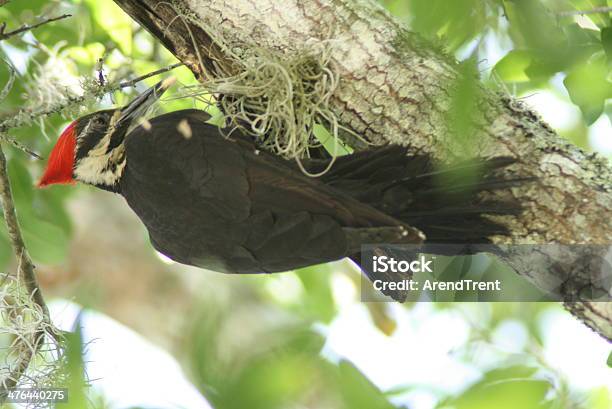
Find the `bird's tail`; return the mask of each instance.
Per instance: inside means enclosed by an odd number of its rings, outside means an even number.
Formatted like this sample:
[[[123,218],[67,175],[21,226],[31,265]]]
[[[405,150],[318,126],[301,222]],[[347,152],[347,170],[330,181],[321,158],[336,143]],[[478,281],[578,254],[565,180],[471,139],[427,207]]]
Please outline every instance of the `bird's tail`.
[[[501,199],[495,194],[483,195],[484,191],[493,193],[524,183],[528,178],[503,175],[501,171],[516,161],[511,158],[476,159],[438,168],[429,155],[408,155],[405,148],[394,146],[339,158],[333,168],[324,178],[326,183],[425,233],[427,242],[457,244],[490,243],[491,236],[508,234],[507,228],[489,219],[489,215],[515,215],[521,212],[521,205],[513,199]]]
[[[513,199],[500,199],[499,191],[524,183],[528,178],[507,175],[506,168],[515,161],[506,157],[465,161],[444,167],[437,167],[431,157],[426,155],[408,155],[405,148],[393,146],[340,158],[329,173],[323,177],[328,184],[380,210],[406,224],[419,229],[426,235],[424,253],[429,245],[449,244],[460,245],[447,247],[433,246],[438,249],[448,248],[451,253],[457,248],[463,254],[470,254],[470,245],[491,243],[492,236],[509,234],[507,228],[491,219],[490,215],[515,215],[521,212],[521,205]],[[362,259],[359,253],[350,257],[360,265]],[[396,299],[402,299],[401,293],[389,294]],[[372,280],[380,277],[368,277]],[[406,277],[395,277],[402,280]]]

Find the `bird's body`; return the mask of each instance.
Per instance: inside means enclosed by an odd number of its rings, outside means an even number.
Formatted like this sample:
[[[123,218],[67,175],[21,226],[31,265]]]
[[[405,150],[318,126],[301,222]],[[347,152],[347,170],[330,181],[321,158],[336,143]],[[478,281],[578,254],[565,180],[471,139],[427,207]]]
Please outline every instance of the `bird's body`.
[[[354,248],[356,228],[387,227],[399,228],[403,223],[318,180],[304,175],[289,162],[267,152],[258,150],[247,138],[237,132],[231,138],[225,138],[218,127],[205,123],[208,117],[203,111],[188,110],[175,112],[152,119],[149,126],[136,128],[127,137],[125,142],[127,163],[119,183],[119,191],[147,227],[153,245],[158,251],[179,262],[228,273],[278,272],[339,259],[357,253],[360,248]],[[191,137],[187,138],[176,130],[179,122],[190,128]],[[406,225],[404,233],[412,233],[407,242],[418,240],[418,234]],[[398,241],[402,233],[397,229]]]
[[[487,243],[492,235],[506,233],[505,229],[488,219],[487,214],[507,214],[516,212],[518,207],[498,202],[483,202],[478,192],[512,184],[489,172],[509,164],[507,159],[473,161],[445,170],[436,170],[429,155],[411,155],[402,147],[384,147],[337,158],[330,171],[317,178],[306,176],[295,163],[258,148],[250,137],[239,132],[225,132],[207,122],[209,115],[199,110],[184,110],[158,116],[133,129],[133,122],[169,85],[162,81],[122,109],[100,111],[78,119],[63,132],[50,156],[49,164],[39,186],[81,181],[122,195],[147,228],[153,247],[177,262],[226,273],[267,273],[285,271],[349,257],[357,261],[363,244],[417,244],[425,240],[434,243]],[[328,168],[330,159],[304,160],[303,165],[314,172]],[[481,169],[481,178],[465,183],[459,174],[461,169]],[[447,184],[438,183],[441,175]]]

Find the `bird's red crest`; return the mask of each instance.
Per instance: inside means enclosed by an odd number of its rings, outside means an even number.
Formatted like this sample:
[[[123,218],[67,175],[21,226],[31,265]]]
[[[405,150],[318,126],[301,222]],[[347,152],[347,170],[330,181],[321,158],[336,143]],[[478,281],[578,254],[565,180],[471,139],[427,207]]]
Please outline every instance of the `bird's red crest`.
[[[73,176],[73,170],[75,159],[76,138],[75,129],[76,121],[70,124],[64,131],[58,139],[50,154],[45,172],[38,184],[38,188],[54,184],[70,184],[75,183]]]

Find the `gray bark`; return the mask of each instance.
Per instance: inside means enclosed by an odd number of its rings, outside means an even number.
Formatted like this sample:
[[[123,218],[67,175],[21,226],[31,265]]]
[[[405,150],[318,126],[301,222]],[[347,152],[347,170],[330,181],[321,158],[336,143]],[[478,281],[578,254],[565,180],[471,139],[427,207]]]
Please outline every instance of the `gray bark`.
[[[459,67],[454,60],[406,29],[373,0],[174,0],[169,2],[124,0],[114,0],[131,16],[160,40],[174,55],[191,68],[197,78],[221,76],[232,68],[227,52],[240,55],[249,44],[255,43],[263,49],[287,54],[298,52],[314,42],[331,40],[331,66],[341,79],[331,101],[332,108],[343,125],[371,142],[409,145],[412,149],[429,152],[443,160],[466,146],[457,142],[447,122],[453,85],[459,74]],[[520,217],[498,217],[499,221],[511,229],[511,237],[498,237],[495,242],[505,244],[560,243],[565,244],[606,245],[611,242],[612,170],[607,161],[597,155],[586,153],[563,140],[531,110],[519,101],[499,91],[482,89],[479,103],[480,113],[475,120],[475,135],[468,143],[482,156],[513,156],[519,162],[508,171],[515,175],[532,176],[537,180],[498,194],[518,199],[526,209]],[[585,268],[575,270],[575,258],[551,271],[540,262],[528,265],[515,255],[509,261],[516,271],[544,288],[551,279],[570,279],[564,289],[568,295],[576,293],[578,288],[590,285],[599,272]],[[565,304],[573,314],[608,340],[612,340],[612,303],[583,301]]]

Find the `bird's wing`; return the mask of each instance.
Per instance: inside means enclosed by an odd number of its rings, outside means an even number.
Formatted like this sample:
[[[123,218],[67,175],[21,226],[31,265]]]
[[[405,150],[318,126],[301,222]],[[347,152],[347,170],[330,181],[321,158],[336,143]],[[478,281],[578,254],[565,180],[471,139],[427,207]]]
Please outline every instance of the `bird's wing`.
[[[245,137],[236,132],[224,137],[218,128],[205,122],[208,117],[199,115],[201,111],[185,110],[162,115],[151,120],[151,132],[141,128],[135,130],[128,138],[128,164],[133,156],[141,156],[140,163],[159,163],[160,170],[140,169],[149,178],[164,179],[164,172],[176,171],[181,175],[172,174],[176,183],[181,183],[196,191],[198,198],[203,200],[222,217],[237,220],[245,219],[252,213],[269,211],[278,214],[287,214],[303,212],[331,216],[344,226],[359,227],[364,226],[398,225],[396,220],[326,185],[320,179],[307,177],[283,159],[264,151],[260,151]],[[179,127],[191,137],[182,137]]]
[[[152,119],[149,126],[135,129],[126,139],[127,174],[122,181],[127,188],[121,192],[147,227],[159,250],[177,260],[210,268],[210,263],[196,260],[208,245],[216,255],[221,254],[230,269],[241,272],[278,271],[334,260],[346,256],[352,242],[344,228],[361,228],[384,226],[401,226],[401,222],[327,185],[321,179],[306,177],[290,163],[270,153],[257,150],[248,138],[235,133],[226,139],[218,128],[204,122],[196,112],[190,110],[171,113]],[[420,241],[418,231],[406,227],[405,231],[412,233],[409,238]]]
[[[323,178],[309,177],[300,171],[292,161],[287,161],[269,152],[257,150],[248,138],[236,137],[234,143],[239,149],[246,164],[246,173],[249,183],[249,197],[255,211],[262,210],[270,210],[277,213],[294,213],[306,211],[312,214],[328,215],[336,219],[343,227],[362,227],[399,225],[398,221],[326,184]]]
[[[149,192],[153,190],[162,191],[176,200],[187,200],[205,203],[207,212],[216,214],[220,217],[230,220],[244,220],[250,215],[249,188],[245,170],[246,163],[238,151],[230,149],[222,151],[217,147],[207,144],[210,138],[207,134],[218,128],[206,123],[210,116],[202,111],[196,110],[183,110],[162,115],[152,119],[147,125],[138,127],[128,135],[126,142],[128,170],[133,184],[141,183],[144,187],[133,186],[131,190],[138,189]]]

